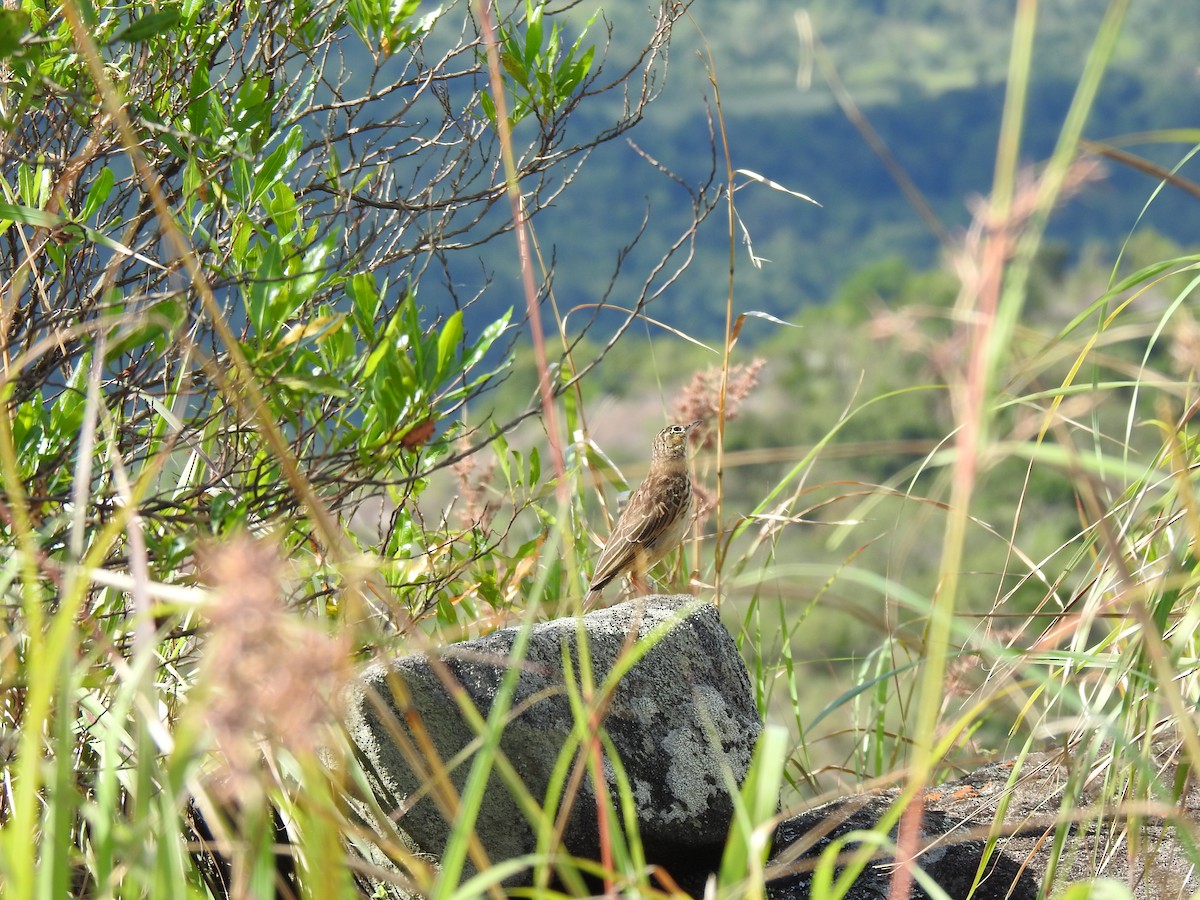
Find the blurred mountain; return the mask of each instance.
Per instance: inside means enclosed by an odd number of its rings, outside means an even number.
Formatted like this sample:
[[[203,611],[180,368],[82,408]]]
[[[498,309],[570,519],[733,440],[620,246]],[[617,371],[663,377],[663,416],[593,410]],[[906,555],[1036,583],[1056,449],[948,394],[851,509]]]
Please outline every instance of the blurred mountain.
[[[663,93],[631,140],[614,142],[594,152],[556,205],[534,221],[544,254],[555,261],[554,291],[561,310],[595,304],[608,286],[623,245],[647,217],[645,235],[624,261],[610,303],[629,302],[664,251],[690,221],[689,194],[646,158],[697,184],[713,167],[714,92],[706,68],[711,54],[734,169],[748,169],[819,202],[819,207],[756,183],[737,191],[736,310],[764,310],[783,317],[833,295],[844,280],[868,264],[897,255],[916,268],[936,262],[940,245],[836,102],[803,35],[815,32],[844,85],[900,166],[906,171],[953,239],[970,223],[970,201],[989,192],[1004,99],[1012,25],[1012,5],[986,0],[822,0],[802,8],[775,0],[741,0],[735,3],[696,2],[674,34]],[[1200,68],[1193,43],[1200,30],[1200,4],[1165,0],[1138,0],[1129,14],[1084,134],[1095,141],[1194,125],[1200,117]],[[1135,229],[1154,229],[1184,243],[1195,243],[1197,201],[1173,188],[1165,189],[1138,220],[1158,181],[1107,162],[1104,178],[1056,213],[1048,236],[1072,259],[1090,247],[1116,248]],[[1047,0],[1040,5],[1022,147],[1023,161],[1035,166],[1050,154],[1107,6],[1107,0]],[[730,263],[727,217],[723,207],[702,224],[692,265],[649,312],[702,338],[722,329]],[[522,304],[511,238],[500,238],[477,259],[458,261],[454,274],[469,288],[493,273],[490,289],[473,313],[481,319]],[[626,65],[653,22],[646,0],[611,0],[588,32],[599,44],[610,27],[609,67]],[[1177,165],[1191,146],[1144,138],[1122,146],[1167,167]],[[598,126],[613,119],[616,96],[581,106],[578,127]],[[578,4],[564,13],[577,30],[595,13],[595,4]],[[753,266],[740,226],[765,263]],[[619,325],[621,314],[601,313],[599,327]],[[573,329],[591,315],[587,308],[567,323]],[[716,164],[719,181],[725,168],[718,142]],[[1200,181],[1194,161],[1180,172]]]

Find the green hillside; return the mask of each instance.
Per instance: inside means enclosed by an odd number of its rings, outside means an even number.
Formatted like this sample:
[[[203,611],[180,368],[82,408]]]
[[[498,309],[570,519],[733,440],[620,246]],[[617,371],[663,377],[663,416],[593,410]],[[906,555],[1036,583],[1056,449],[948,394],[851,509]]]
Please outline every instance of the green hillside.
[[[896,255],[919,267],[935,263],[944,248],[836,102],[809,49],[802,46],[794,6],[775,2],[693,5],[694,27],[680,26],[673,37],[664,93],[630,137],[643,152],[695,186],[711,175],[714,142],[705,110],[715,111],[703,55],[712,53],[734,168],[749,169],[821,203],[820,208],[756,184],[737,192],[737,209],[757,255],[771,261],[756,269],[744,244],[738,252],[737,307],[787,316],[804,304],[826,301],[855,270]],[[969,225],[971,200],[990,189],[1004,96],[1011,23],[1008,7],[991,3],[826,3],[809,5],[810,19],[848,91],[953,239]],[[627,303],[657,260],[691,221],[688,194],[621,140],[594,151],[568,191],[536,222],[541,239],[557,261],[554,285],[561,308],[596,303],[604,293],[625,240],[648,215],[646,232],[625,263],[610,302]],[[1122,35],[1084,135],[1098,141],[1190,125],[1200,116],[1200,92],[1190,44],[1200,25],[1200,6],[1162,1],[1136,4]],[[1109,162],[1085,191],[1057,212],[1048,234],[1074,259],[1092,244],[1111,251],[1137,227],[1149,227],[1187,244],[1194,232],[1190,199],[1170,188],[1161,194],[1138,225],[1138,215],[1157,181]],[[1022,150],[1023,161],[1035,165],[1050,154],[1106,4],[1101,0],[1042,3]],[[701,226],[691,269],[656,303],[656,315],[698,334],[716,335],[721,325],[729,262],[724,210]],[[621,68],[626,44],[642,34],[650,20],[643,2],[607,3],[590,33],[600,36],[605,19],[612,25],[611,68]],[[508,240],[487,247],[482,262],[499,276],[478,311],[482,320],[514,303],[518,292]],[[1169,167],[1180,160],[1188,146],[1147,138],[1127,148]],[[604,103],[581,107],[578,121],[592,127],[613,114]],[[724,177],[719,148],[709,196]],[[582,6],[571,11],[573,21],[584,24],[592,13]],[[615,325],[621,318],[612,312],[600,320]]]

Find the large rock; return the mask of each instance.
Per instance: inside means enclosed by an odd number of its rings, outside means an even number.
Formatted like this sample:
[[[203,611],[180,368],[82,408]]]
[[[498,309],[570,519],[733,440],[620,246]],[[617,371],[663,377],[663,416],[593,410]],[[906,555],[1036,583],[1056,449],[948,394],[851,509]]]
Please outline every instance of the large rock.
[[[1068,885],[1100,878],[1130,886],[1134,897],[1155,900],[1193,895],[1200,887],[1195,864],[1193,832],[1200,817],[1200,788],[1177,778],[1176,748],[1160,751],[1153,767],[1153,792],[1161,798],[1156,804],[1133,803],[1127,813],[1121,803],[1102,800],[1103,778],[1096,778],[1069,753],[1031,754],[1019,764],[1012,760],[988,765],[959,780],[924,792],[918,865],[950,900],[1029,900],[1062,894]],[[899,794],[895,789],[836,800],[783,822],[776,833],[772,864],[768,869],[770,900],[802,900],[811,894],[813,870],[820,855],[839,837],[849,838],[843,854],[853,850],[852,832],[872,830]],[[884,855],[869,862],[845,896],[849,900],[874,900],[891,896],[893,861]],[[931,896],[916,883],[909,896],[915,900]]]
[[[423,851],[440,857],[452,828],[428,793],[430,778],[420,750],[424,731],[460,792],[472,763],[477,732],[462,715],[450,692],[460,688],[483,718],[489,716],[503,677],[512,665],[518,668],[516,687],[500,748],[534,800],[544,806],[554,769],[572,732],[580,728],[567,692],[579,690],[580,639],[586,640],[592,682],[599,689],[633,649],[651,648],[620,678],[602,721],[631,787],[640,834],[648,861],[661,864],[696,889],[718,864],[733,812],[730,790],[743,782],[761,726],[747,672],[714,607],[690,597],[651,596],[637,599],[575,619],[562,619],[534,626],[522,660],[510,659],[518,629],[507,629],[442,650],[436,665],[423,655],[370,666],[353,692],[346,722],[367,766],[377,800]],[[490,860],[496,861],[535,851],[535,833],[494,766],[475,828]],[[562,840],[572,854],[596,858],[598,850],[597,811],[590,778],[584,778]],[[610,797],[617,797],[615,771],[607,758],[603,767]],[[564,653],[571,667],[570,689],[563,668]]]

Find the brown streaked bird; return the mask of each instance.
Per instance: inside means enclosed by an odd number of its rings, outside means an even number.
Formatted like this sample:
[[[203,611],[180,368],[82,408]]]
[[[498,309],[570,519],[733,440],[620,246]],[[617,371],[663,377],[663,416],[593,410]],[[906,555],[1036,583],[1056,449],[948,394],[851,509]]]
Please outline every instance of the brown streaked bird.
[[[629,498],[596,564],[584,605],[591,606],[610,582],[628,572],[636,583],[648,569],[681,543],[692,522],[694,507],[693,485],[687,468],[687,444],[690,431],[701,423],[697,421],[686,425],[670,425],[659,432],[653,442],[651,463],[645,478]]]

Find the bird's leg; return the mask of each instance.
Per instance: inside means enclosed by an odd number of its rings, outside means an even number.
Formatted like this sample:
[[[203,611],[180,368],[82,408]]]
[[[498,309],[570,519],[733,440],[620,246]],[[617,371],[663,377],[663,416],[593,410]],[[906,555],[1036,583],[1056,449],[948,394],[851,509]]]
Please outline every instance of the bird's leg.
[[[639,557],[631,567],[629,571],[629,578],[632,589],[631,596],[644,596],[651,593],[651,589],[647,583],[648,571],[644,558],[643,559],[639,553]]]

